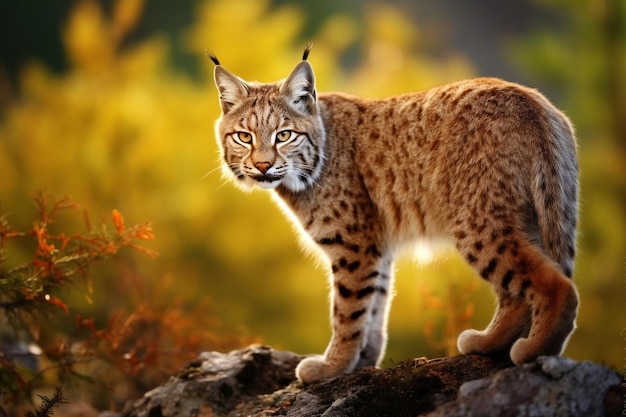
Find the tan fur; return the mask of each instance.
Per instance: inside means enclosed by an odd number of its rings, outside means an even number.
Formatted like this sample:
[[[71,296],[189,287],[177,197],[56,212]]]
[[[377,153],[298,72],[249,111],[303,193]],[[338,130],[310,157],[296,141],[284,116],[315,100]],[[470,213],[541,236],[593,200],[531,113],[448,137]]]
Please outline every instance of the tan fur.
[[[516,365],[530,361],[543,354],[560,354],[574,327],[579,297],[571,280],[575,252],[578,188],[578,173],[575,141],[569,120],[536,91],[496,79],[476,79],[386,99],[365,99],[338,93],[316,94],[313,72],[308,62],[302,60],[286,80],[271,84],[245,83],[218,65],[215,76],[223,112],[215,128],[225,163],[225,172],[244,188],[259,186],[272,189],[299,221],[302,229],[326,254],[332,273],[332,338],[324,355],[304,359],[297,368],[297,377],[305,383],[331,377],[365,366],[378,364],[385,352],[387,315],[393,260],[399,249],[423,236],[451,241],[481,277],[491,283],[500,301],[494,318],[485,331],[468,330],[459,335],[458,346],[462,353],[492,353],[509,350]]]

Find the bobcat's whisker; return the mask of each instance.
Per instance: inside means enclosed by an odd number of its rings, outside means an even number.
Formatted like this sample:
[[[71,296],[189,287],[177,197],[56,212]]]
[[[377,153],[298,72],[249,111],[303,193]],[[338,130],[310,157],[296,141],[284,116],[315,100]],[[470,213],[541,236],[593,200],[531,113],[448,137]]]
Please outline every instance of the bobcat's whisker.
[[[221,170],[221,166],[217,166],[204,174],[200,179],[200,181],[202,181],[206,179],[208,177],[215,172],[219,170]]]

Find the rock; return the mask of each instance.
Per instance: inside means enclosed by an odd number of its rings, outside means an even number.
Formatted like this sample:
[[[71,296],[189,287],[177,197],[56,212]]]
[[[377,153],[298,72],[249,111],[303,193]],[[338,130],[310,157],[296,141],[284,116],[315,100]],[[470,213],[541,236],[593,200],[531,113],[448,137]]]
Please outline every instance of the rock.
[[[617,404],[607,397],[612,395],[611,390],[621,382],[617,373],[607,368],[588,362],[579,363],[564,357],[551,356],[538,358],[536,362],[519,367],[503,370],[487,378],[469,382],[462,385],[457,399],[440,407],[426,417],[456,417],[543,416],[566,417],[574,416],[597,417],[622,415],[622,404]]]
[[[294,368],[303,357],[289,352],[280,352],[264,346],[251,346],[251,347],[226,354],[215,352],[205,352],[163,385],[146,393],[143,398],[136,401],[122,416],[153,417],[226,416],[240,404],[254,400],[258,395],[271,393],[284,387],[295,379]]]
[[[579,363],[563,357],[542,357],[532,364],[514,368],[508,358],[467,355],[431,360],[410,360],[387,369],[367,368],[326,381],[304,385],[295,380],[294,369],[303,356],[257,345],[225,354],[213,352],[204,353],[165,384],[145,394],[143,398],[127,405],[122,417],[160,417],[311,416],[335,417],[352,416],[505,416],[605,416],[622,414],[622,396],[617,373],[604,367],[587,362]]]

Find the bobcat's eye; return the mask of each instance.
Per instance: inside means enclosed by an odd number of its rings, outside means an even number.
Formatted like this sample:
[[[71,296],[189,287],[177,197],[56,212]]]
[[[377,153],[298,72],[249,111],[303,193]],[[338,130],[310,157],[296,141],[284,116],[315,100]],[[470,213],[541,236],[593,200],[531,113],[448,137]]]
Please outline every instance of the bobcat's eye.
[[[278,143],[285,142],[291,138],[293,132],[289,130],[286,130],[276,133],[276,142]]]
[[[236,132],[238,140],[246,144],[250,144],[252,141],[252,134],[248,132],[246,132],[240,131],[242,132]]]

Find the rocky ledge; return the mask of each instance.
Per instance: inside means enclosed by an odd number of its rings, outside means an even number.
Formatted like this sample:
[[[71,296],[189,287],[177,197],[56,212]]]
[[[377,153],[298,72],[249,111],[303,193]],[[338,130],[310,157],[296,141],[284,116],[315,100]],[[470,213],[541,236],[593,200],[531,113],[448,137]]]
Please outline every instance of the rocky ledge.
[[[143,398],[129,404],[120,416],[137,417],[298,416],[346,417],[351,416],[426,416],[430,417],[513,416],[622,416],[625,398],[620,376],[614,370],[589,362],[577,362],[564,357],[544,357],[521,367],[514,367],[507,358],[470,355],[428,360],[422,359],[410,360],[386,369],[367,368],[326,381],[304,385],[295,380],[294,368],[303,357],[290,352],[277,351],[267,346],[257,345],[228,353],[205,352],[163,385],[145,394]]]

